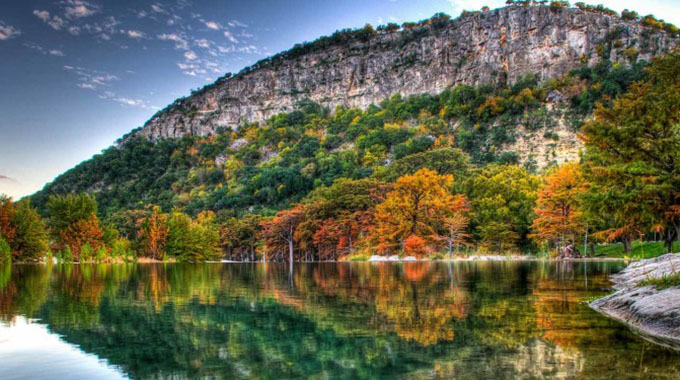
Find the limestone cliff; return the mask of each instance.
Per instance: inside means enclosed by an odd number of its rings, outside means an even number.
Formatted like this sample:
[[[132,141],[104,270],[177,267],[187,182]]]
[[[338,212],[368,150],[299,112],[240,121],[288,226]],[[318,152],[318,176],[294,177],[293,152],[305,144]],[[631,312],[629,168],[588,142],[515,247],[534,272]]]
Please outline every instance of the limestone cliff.
[[[139,132],[153,139],[191,135],[209,135],[221,127],[232,128],[244,122],[261,121],[277,113],[291,111],[300,100],[308,99],[333,109],[339,105],[363,108],[398,93],[405,95],[440,92],[448,86],[463,84],[475,85],[496,82],[511,84],[527,73],[537,74],[541,80],[557,77],[585,64],[595,64],[603,54],[603,44],[609,43],[615,47],[604,52],[613,61],[627,60],[626,49],[632,48],[639,53],[638,59],[648,59],[675,46],[674,38],[665,33],[653,31],[633,21],[625,21],[615,16],[582,11],[574,8],[551,9],[546,6],[525,7],[512,6],[491,11],[470,13],[443,23],[425,23],[392,32],[378,32],[366,38],[327,46],[296,55],[280,54],[281,59],[265,61],[228,79],[223,79],[187,98],[181,99],[155,115]]]

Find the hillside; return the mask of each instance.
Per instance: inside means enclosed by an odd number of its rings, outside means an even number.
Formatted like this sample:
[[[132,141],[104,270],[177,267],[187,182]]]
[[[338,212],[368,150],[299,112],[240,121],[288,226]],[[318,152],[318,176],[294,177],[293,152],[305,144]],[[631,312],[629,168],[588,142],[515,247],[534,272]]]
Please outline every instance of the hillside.
[[[42,210],[49,195],[86,191],[96,193],[102,216],[110,217],[121,211],[157,204],[167,211],[177,206],[192,214],[208,209],[239,216],[249,212],[270,213],[303,198],[310,190],[333,183],[337,178],[375,178],[393,180],[417,167],[447,164],[461,171],[495,162],[518,164],[531,171],[577,158],[580,145],[575,135],[583,120],[589,116],[597,100],[606,103],[646,76],[644,69],[650,59],[676,46],[677,36],[607,12],[566,8],[512,6],[491,11],[464,14],[452,21],[442,14],[419,23],[339,32],[269,58],[234,76],[228,75],[187,98],[178,100],[112,147],[60,176],[32,197],[32,202]]]
[[[215,133],[219,128],[234,128],[243,123],[263,121],[276,114],[295,110],[298,101],[308,99],[332,110],[339,106],[365,108],[397,94],[404,96],[424,94],[436,95],[448,87],[463,85],[475,86],[493,83],[499,86],[513,85],[530,72],[540,81],[558,77],[582,65],[594,66],[602,57],[615,62],[628,60],[626,49],[637,49],[637,59],[647,60],[670,47],[674,41],[665,33],[657,33],[635,21],[627,21],[613,15],[570,8],[552,9],[546,6],[512,6],[486,12],[467,13],[454,20],[440,15],[416,24],[406,24],[398,30],[386,28],[345,31],[296,48],[260,62],[235,76],[223,79],[188,98],[178,100],[147,122],[140,133],[152,138],[181,137],[187,134],[204,136]]]

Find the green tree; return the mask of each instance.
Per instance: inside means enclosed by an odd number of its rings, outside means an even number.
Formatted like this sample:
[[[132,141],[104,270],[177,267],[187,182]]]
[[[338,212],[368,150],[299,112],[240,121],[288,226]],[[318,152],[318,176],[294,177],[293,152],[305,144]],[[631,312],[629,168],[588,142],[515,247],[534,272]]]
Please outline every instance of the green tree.
[[[219,258],[220,252],[219,246],[220,240],[219,232],[214,223],[214,214],[211,212],[204,212],[200,213],[194,222],[188,215],[178,211],[174,211],[168,220],[168,225],[169,229],[167,241],[166,252],[171,256],[176,258],[180,261],[196,262],[208,260],[213,260]]]
[[[0,237],[9,247],[12,261],[38,261],[42,259],[48,248],[47,236],[44,223],[36,211],[30,205],[29,201],[25,200],[15,203],[8,197],[2,196],[0,199]],[[0,256],[3,256],[7,252],[3,252]]]
[[[611,239],[623,239],[627,249],[632,236],[653,229],[671,229],[680,242],[680,130],[680,53],[674,52],[662,58],[656,58],[648,69],[649,80],[633,84],[626,93],[615,100],[612,106],[597,105],[594,119],[584,124],[582,137],[586,147],[585,172],[592,185],[586,199],[586,205],[590,211],[595,213],[608,212],[612,223],[606,234]]]
[[[45,225],[36,210],[31,207],[28,200],[23,200],[17,203],[16,209],[15,222],[17,234],[13,243],[14,247],[14,255],[21,261],[38,261],[43,259],[48,247],[48,238]]]
[[[473,215],[472,224],[476,231],[477,236],[486,248],[500,252],[507,249],[513,249],[517,247],[517,243],[525,243],[527,234],[533,218],[533,209],[537,196],[537,191],[541,184],[541,179],[521,168],[510,165],[491,165],[481,170],[470,178],[465,185],[467,194],[472,207]]]

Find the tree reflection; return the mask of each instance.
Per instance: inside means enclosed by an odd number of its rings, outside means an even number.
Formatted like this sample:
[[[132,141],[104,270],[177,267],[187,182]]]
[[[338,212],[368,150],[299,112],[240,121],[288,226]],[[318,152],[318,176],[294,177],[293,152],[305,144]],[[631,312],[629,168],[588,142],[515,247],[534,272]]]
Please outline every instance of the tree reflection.
[[[274,263],[229,265],[193,264],[39,266],[0,266],[0,317],[7,322],[17,315],[36,318],[67,340],[121,368],[133,378],[168,377],[260,378],[327,377],[367,378],[405,376],[412,378],[438,376],[513,378],[523,374],[569,378],[595,371],[613,376],[643,368],[651,374],[679,375],[678,356],[650,345],[640,357],[641,341],[615,323],[596,314],[580,302],[605,290],[610,264],[590,264],[587,283],[580,264],[532,263],[326,263],[295,266],[292,278],[287,266]],[[622,368],[606,367],[615,357]]]

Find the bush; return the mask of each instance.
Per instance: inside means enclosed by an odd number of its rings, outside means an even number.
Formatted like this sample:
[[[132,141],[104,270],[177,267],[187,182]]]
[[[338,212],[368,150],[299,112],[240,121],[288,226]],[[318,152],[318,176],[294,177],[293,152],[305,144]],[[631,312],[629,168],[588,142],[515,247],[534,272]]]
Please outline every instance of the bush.
[[[94,250],[89,243],[85,243],[81,248],[80,261],[86,261],[90,260],[94,258]]]
[[[101,246],[97,251],[95,260],[98,262],[102,262],[107,260],[109,258],[109,254],[107,250],[104,246]]]
[[[0,262],[12,261],[11,260],[11,254],[10,247],[6,240],[4,238],[0,237]]]
[[[369,257],[367,255],[363,254],[359,254],[359,255],[352,256],[349,260],[350,261],[368,261]]]

